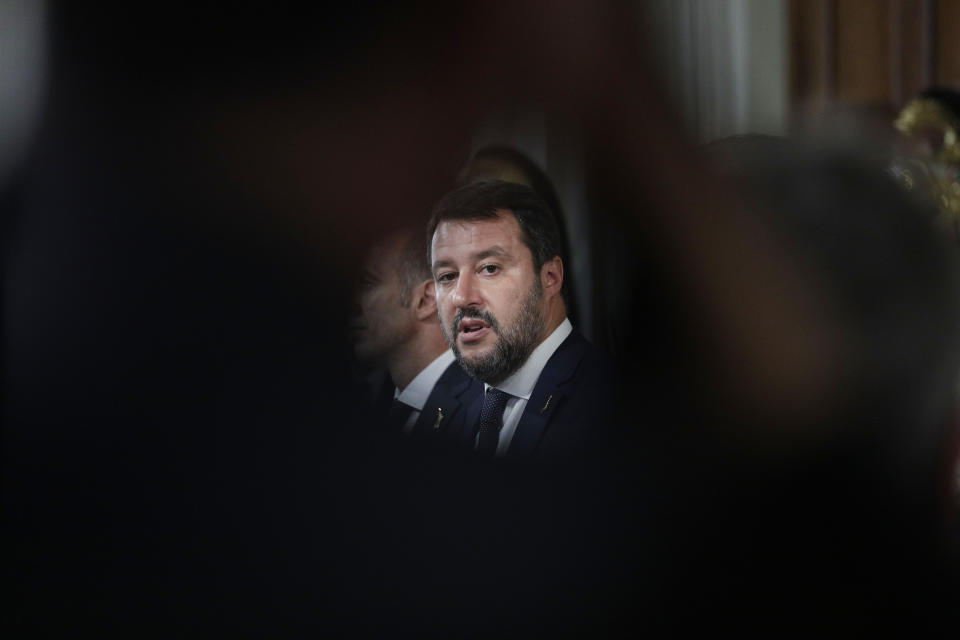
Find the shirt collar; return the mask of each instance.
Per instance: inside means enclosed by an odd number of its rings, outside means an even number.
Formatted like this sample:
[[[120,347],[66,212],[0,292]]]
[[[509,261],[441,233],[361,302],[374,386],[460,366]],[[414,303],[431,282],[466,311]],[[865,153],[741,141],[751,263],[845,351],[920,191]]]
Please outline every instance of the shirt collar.
[[[393,398],[421,412],[429,396],[437,382],[446,370],[454,361],[455,357],[449,348],[426,367],[402,390],[396,387]]]
[[[570,334],[573,328],[568,318],[565,318],[561,324],[540,344],[533,351],[521,367],[500,384],[494,387],[515,397],[529,399],[542,371],[550,358],[557,349]],[[485,391],[490,388],[485,382]]]

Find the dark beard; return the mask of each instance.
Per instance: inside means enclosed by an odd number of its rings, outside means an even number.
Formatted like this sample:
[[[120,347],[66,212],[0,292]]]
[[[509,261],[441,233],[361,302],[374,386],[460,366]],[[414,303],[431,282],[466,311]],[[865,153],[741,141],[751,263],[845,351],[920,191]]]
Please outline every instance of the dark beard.
[[[542,288],[537,279],[523,303],[513,324],[504,331],[490,312],[471,308],[459,309],[449,330],[442,322],[445,337],[461,367],[471,376],[493,386],[500,383],[521,367],[536,346],[543,330],[544,322],[539,306],[542,298]],[[499,338],[491,352],[470,362],[466,361],[457,347],[455,329],[463,318],[477,318],[486,322]]]

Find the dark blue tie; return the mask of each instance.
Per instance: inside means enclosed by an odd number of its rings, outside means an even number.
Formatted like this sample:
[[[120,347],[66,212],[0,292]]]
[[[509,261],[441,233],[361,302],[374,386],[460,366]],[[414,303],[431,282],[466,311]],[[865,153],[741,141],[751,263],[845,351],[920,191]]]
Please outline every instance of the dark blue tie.
[[[496,451],[500,432],[503,425],[503,416],[507,401],[512,396],[500,390],[492,387],[485,392],[480,415],[477,450],[482,455],[492,457]]]

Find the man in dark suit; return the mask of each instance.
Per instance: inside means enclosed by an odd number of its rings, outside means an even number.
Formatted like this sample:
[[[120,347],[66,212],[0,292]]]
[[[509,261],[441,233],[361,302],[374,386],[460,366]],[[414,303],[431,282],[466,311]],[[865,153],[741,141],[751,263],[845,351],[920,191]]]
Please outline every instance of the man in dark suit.
[[[512,459],[533,457],[555,458],[582,451],[590,436],[597,434],[611,404],[611,386],[605,378],[603,360],[568,321],[563,293],[564,269],[560,238],[555,219],[547,205],[527,186],[492,179],[464,186],[445,196],[436,207],[429,226],[432,270],[436,285],[437,307],[446,339],[458,361],[470,375],[484,383],[484,396],[468,408],[461,441],[483,455]]]
[[[479,396],[481,389],[455,362],[455,357],[447,346],[439,326],[433,280],[426,262],[426,249],[421,233],[407,228],[390,236],[373,248],[365,264],[357,297],[358,311],[350,325],[355,355],[362,365],[385,368],[386,374],[375,383],[374,411],[380,414],[375,418],[388,433],[434,437],[448,434],[463,418],[461,407]]]

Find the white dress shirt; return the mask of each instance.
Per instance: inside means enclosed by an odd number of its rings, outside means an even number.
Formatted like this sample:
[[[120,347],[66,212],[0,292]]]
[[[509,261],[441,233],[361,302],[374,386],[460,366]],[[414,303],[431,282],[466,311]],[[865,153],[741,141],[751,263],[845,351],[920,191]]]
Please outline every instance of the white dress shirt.
[[[395,399],[411,407],[412,410],[403,428],[404,433],[411,432],[437,382],[450,365],[455,361],[455,357],[449,348],[421,371],[403,390],[396,388],[394,394]]]
[[[572,333],[572,324],[566,318],[541,344],[537,346],[519,369],[495,388],[510,394],[504,411],[503,426],[500,432],[495,457],[501,457],[505,455],[509,447],[521,417],[541,374],[549,359],[561,344]],[[485,391],[491,387],[485,383]]]

